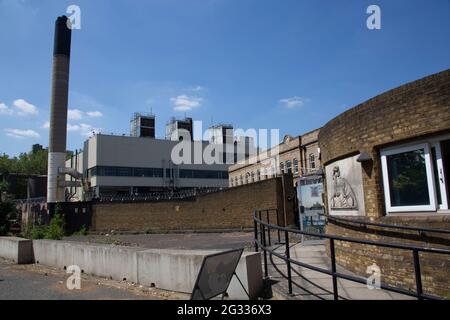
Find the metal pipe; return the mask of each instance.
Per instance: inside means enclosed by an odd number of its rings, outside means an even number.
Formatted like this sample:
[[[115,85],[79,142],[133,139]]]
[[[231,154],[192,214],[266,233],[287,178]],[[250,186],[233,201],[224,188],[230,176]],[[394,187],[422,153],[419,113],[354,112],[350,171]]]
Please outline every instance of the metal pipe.
[[[292,284],[292,277],[291,270],[290,255],[289,236],[288,231],[285,231],[285,248],[286,252],[285,254],[287,259],[286,260],[287,271],[288,279],[288,286],[289,294],[293,295],[291,294],[293,293]]]
[[[335,248],[334,239],[330,239],[330,250],[331,264],[332,280],[333,288],[334,300],[338,300],[339,299],[338,292],[337,280],[336,271],[336,267]]]
[[[421,271],[419,258],[419,254],[418,250],[413,250],[413,256],[415,275],[416,287],[416,291],[418,299],[421,300],[424,298],[422,296],[423,292],[421,276]]]

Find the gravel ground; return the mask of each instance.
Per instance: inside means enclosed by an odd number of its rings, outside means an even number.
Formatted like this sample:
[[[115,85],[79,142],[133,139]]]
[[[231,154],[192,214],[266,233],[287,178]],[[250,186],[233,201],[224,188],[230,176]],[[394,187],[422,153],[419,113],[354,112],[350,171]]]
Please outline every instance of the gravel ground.
[[[57,269],[34,264],[30,265],[17,265],[5,260],[0,259],[0,300],[146,300],[189,299],[188,295],[179,293],[175,293],[125,282],[100,278],[82,274],[81,278],[81,290],[68,290],[66,286],[66,282],[69,275],[62,270]]]
[[[227,233],[179,233],[157,234],[116,234],[98,235],[76,236],[68,237],[63,240],[82,242],[108,244],[114,244],[118,245],[140,247],[152,249],[216,249],[220,250],[240,248],[243,247],[249,249],[253,248],[253,238],[254,236],[252,232],[229,232]]]

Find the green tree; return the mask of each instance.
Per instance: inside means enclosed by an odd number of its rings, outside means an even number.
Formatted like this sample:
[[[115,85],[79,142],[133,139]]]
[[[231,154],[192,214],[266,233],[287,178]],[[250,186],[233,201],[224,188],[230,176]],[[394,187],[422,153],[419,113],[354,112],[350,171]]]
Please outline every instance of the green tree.
[[[17,214],[16,209],[14,205],[11,201],[7,200],[8,201],[0,201],[0,236],[7,235],[9,231],[9,220],[15,219]]]

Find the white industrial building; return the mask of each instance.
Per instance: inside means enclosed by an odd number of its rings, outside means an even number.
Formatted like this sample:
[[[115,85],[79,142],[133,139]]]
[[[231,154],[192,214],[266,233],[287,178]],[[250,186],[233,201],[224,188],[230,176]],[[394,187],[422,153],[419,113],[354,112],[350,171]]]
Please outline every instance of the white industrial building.
[[[218,163],[206,164],[202,156],[198,161],[198,150],[204,151],[207,146],[214,146],[206,141],[183,141],[186,145],[191,147],[191,159],[190,163],[175,164],[171,157],[173,148],[180,142],[176,141],[142,137],[96,134],[85,141],[83,151],[74,154],[66,163],[66,167],[74,169],[83,174],[83,187],[76,187],[80,184],[74,182],[72,188],[70,182],[66,182],[66,197],[73,201],[80,200],[88,200],[92,198],[125,195],[143,195],[158,192],[165,192],[169,190],[179,190],[209,188],[223,188],[228,187],[228,170],[229,164]],[[197,148],[197,152],[194,160],[194,148]],[[66,180],[75,179],[67,176]]]

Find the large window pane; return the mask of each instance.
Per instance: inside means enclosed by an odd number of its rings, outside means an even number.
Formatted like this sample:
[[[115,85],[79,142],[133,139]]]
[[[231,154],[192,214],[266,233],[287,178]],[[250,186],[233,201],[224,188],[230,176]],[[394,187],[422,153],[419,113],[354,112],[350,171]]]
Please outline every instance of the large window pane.
[[[425,158],[425,153],[423,149],[419,149],[417,150],[386,156],[388,170],[390,195],[391,201],[391,206],[407,206],[430,205],[430,200],[428,188]]]

